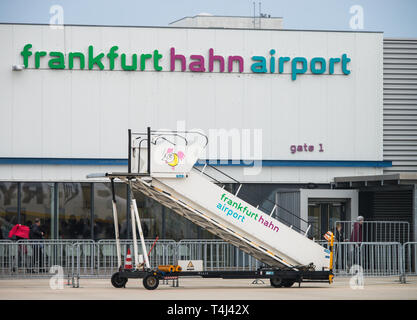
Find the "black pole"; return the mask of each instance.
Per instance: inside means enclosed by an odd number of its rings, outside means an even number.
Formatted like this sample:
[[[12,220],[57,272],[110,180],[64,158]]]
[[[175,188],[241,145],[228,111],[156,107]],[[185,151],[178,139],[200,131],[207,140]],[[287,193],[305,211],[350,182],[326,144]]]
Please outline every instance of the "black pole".
[[[22,223],[21,219],[21,182],[17,182],[17,201],[18,199],[17,206],[17,214],[18,218],[17,223],[20,224]],[[52,208],[51,208],[52,210],[54,209]]]
[[[147,158],[148,160],[147,165],[147,169],[149,176],[151,173],[151,128],[149,127],[147,127],[147,137],[148,135],[147,144]]]
[[[91,200],[90,215],[90,239],[94,240],[94,217],[95,219],[94,212],[94,207],[95,209],[94,200],[94,191],[95,183],[91,183],[90,186],[91,186],[90,195]]]
[[[59,216],[59,191],[58,189],[59,185],[56,181],[54,184],[53,190],[54,204],[53,212],[54,218],[54,235],[50,235],[55,239],[59,239],[59,220],[58,222]]]
[[[131,173],[131,129],[128,129],[128,173]]]
[[[131,234],[131,227],[130,214],[131,198],[130,185],[128,184],[126,184],[127,198],[126,196],[127,202],[126,210],[127,228],[127,239],[130,239],[132,235]]]

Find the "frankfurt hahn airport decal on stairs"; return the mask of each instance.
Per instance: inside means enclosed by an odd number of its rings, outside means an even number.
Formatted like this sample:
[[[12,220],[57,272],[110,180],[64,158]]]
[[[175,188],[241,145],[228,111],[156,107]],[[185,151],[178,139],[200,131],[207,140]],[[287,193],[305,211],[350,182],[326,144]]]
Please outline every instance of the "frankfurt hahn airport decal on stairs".
[[[263,216],[250,210],[249,210],[247,206],[243,206],[241,202],[234,201],[225,196],[227,194],[222,194],[221,198],[221,202],[217,203],[217,208],[226,214],[226,216],[229,216],[239,221],[244,222],[245,220],[245,215],[250,218],[251,218],[260,223],[264,226],[276,232],[279,232],[279,227],[274,225],[271,221],[266,220]]]

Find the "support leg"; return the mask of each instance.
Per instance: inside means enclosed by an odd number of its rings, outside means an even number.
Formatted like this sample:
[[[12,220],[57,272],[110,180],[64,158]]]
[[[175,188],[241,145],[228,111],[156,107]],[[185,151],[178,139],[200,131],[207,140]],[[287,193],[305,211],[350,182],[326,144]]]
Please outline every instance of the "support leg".
[[[133,205],[134,200],[132,198],[131,203],[131,216],[132,234],[134,250],[135,268],[138,268],[139,264],[138,249],[137,245],[136,228],[136,220]]]
[[[139,232],[140,239],[142,247],[143,254],[146,267],[149,269],[150,269],[150,265],[147,253],[147,251],[145,243],[141,225],[140,218],[138,212],[136,201],[132,196],[132,205],[137,223],[137,227]]]
[[[120,242],[119,235],[119,230],[118,219],[116,201],[115,192],[114,179],[111,179],[112,197],[112,206],[114,222],[115,233],[116,245],[116,252],[117,254],[118,268],[122,267],[121,256]]]

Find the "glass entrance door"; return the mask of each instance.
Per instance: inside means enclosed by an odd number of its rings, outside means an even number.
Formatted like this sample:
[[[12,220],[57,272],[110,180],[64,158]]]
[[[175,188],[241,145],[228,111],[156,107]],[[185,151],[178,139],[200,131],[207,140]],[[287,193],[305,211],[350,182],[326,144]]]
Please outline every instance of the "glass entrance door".
[[[310,199],[308,207],[308,221],[311,226],[309,233],[309,237],[318,240],[324,240],[323,235],[329,230],[333,231],[335,222],[345,220],[346,210],[346,201],[336,201],[326,200],[328,201]]]

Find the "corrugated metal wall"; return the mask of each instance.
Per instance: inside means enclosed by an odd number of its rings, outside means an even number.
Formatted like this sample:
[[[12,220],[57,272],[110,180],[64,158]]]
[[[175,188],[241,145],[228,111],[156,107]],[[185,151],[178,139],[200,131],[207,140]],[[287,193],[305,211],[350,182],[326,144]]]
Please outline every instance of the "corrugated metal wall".
[[[414,239],[413,224],[412,214],[413,200],[412,198],[413,190],[397,190],[383,191],[361,192],[359,198],[359,209],[361,214],[364,215],[366,221],[403,221],[409,223],[410,228],[408,233],[405,226],[393,228],[386,228],[383,232],[390,232],[391,239],[395,238],[393,233],[397,233],[397,237],[406,241],[409,239]]]
[[[383,55],[384,59],[384,131],[384,160],[391,160],[394,165],[390,168],[383,169],[385,173],[396,172],[417,172],[417,39],[397,39],[385,38]]]

